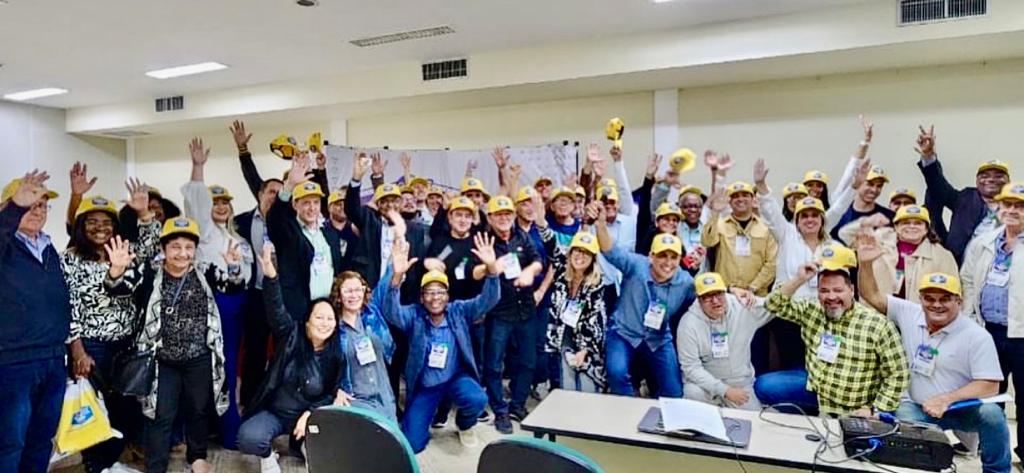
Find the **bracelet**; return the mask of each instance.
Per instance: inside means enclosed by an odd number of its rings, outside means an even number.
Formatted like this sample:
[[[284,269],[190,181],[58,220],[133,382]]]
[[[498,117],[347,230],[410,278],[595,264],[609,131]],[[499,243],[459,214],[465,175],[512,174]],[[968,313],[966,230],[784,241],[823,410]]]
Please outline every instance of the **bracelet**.
[[[249,154],[249,149],[248,151],[247,145],[242,145],[238,147],[239,154]]]

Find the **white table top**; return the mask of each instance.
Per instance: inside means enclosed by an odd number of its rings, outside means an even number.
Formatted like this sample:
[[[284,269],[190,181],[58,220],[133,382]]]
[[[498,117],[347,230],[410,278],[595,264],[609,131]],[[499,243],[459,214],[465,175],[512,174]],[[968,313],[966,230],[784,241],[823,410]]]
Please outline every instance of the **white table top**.
[[[639,432],[636,427],[649,408],[658,406],[657,400],[559,390],[554,390],[522,421],[521,426],[525,431],[593,440],[731,459],[784,466],[810,469],[819,443],[805,439],[808,431],[773,425],[759,419],[759,412],[722,408],[722,416],[752,421],[751,443],[744,449]],[[866,462],[855,460],[834,464],[827,463],[846,459],[845,450],[840,446],[827,450],[818,457],[817,469],[821,471],[884,471]],[[809,420],[824,434],[824,418],[809,418],[799,415],[764,413],[764,418],[791,426],[810,428]],[[835,445],[841,442],[841,431],[837,420],[827,420],[834,435],[830,437],[829,443]],[[899,472],[911,472],[916,470],[885,465],[886,469]]]

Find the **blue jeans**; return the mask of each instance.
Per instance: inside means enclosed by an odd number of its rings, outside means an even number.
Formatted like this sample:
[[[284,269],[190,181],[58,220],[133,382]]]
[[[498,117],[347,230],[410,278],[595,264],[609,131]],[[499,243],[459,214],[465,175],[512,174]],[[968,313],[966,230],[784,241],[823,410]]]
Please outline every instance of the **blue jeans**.
[[[63,357],[0,365],[0,397],[3,401],[3,407],[0,411],[0,472],[46,473],[55,435],[59,424],[66,385],[67,373]]]
[[[770,406],[781,403],[791,403],[797,405],[808,415],[816,415],[818,411],[818,405],[815,393],[806,390],[807,376],[807,370],[798,369],[794,370],[778,371],[759,376],[755,379],[754,390],[756,396],[764,406]],[[799,413],[796,409],[789,407],[781,407],[776,410],[788,413]]]
[[[557,356],[561,359],[561,375],[562,377],[560,387],[562,389],[593,393],[601,393],[601,388],[583,371],[578,371],[571,367],[565,357],[566,350],[561,352],[549,354]]]
[[[896,412],[897,419],[934,424],[945,430],[955,430],[978,433],[980,442],[980,454],[984,473],[1003,473],[1011,471],[1012,461],[1010,449],[1010,440],[1007,422],[1004,412],[998,405],[992,404],[963,408],[947,411],[942,418],[934,418],[924,413],[920,404],[904,399]]]
[[[683,382],[675,348],[673,343],[665,343],[652,352],[647,343],[642,341],[635,349],[623,338],[614,331],[608,330],[606,337],[606,365],[609,388],[612,394],[627,396],[634,396],[634,390],[630,377],[629,368],[634,356],[639,358],[640,364],[658,380],[657,397],[666,397],[681,398],[683,394]]]
[[[517,410],[525,409],[525,404],[530,391],[534,368],[536,361],[535,331],[533,319],[520,322],[505,322],[492,317],[487,322],[483,377],[491,407],[496,416],[508,414],[510,408]],[[502,379],[502,370],[506,352],[514,339],[514,365],[507,367],[511,376],[510,389],[512,395],[511,404],[505,400]]]
[[[273,438],[285,433],[291,433],[298,419],[281,417],[268,410],[264,410],[257,413],[245,421],[240,427],[238,432],[237,445],[239,452],[265,458],[271,455]]]
[[[1000,384],[1000,392],[1006,392],[1008,385],[1007,380],[1012,373],[1015,395],[1015,413],[1017,419],[1024,419],[1024,339],[1007,338],[1007,327],[1002,325],[986,323],[986,329],[991,335],[995,344],[998,358],[1005,379]],[[1018,444],[1014,449],[1019,458],[1024,458],[1024,450],[1019,445],[1024,436],[1024,421],[1018,420],[1016,429]]]
[[[445,396],[457,407],[456,424],[459,430],[467,430],[473,427],[487,403],[488,398],[482,387],[469,375],[460,373],[444,384],[431,387],[418,386],[412,398],[407,400],[407,406],[402,422],[402,430],[415,453],[421,452],[430,440],[429,428],[438,405]]]
[[[238,387],[239,359],[243,329],[243,308],[245,300],[245,293],[230,294],[215,293],[215,298],[220,315],[223,338],[223,348],[225,360],[225,373],[229,399],[229,405],[227,411],[219,418],[220,436],[222,446],[227,449],[237,449],[237,441],[238,431],[242,422],[238,406],[236,402],[236,394]]]
[[[485,323],[482,322],[470,325],[470,333],[474,356],[474,360],[479,371],[477,374],[482,380],[482,374],[484,355],[485,331]],[[436,416],[439,418],[447,419],[451,409],[452,403],[450,399],[444,398],[438,406]]]

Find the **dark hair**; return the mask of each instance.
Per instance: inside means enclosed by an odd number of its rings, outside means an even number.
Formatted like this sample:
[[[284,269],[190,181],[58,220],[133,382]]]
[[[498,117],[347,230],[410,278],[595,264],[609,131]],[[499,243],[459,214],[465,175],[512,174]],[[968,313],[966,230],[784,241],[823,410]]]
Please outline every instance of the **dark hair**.
[[[192,241],[198,246],[200,239],[196,236],[191,234],[185,233],[175,233],[164,237],[160,238],[159,243],[161,248],[166,246],[169,242],[178,238],[184,238],[188,239]]]
[[[265,191],[269,184],[273,183],[277,183],[282,185],[283,187],[284,182],[280,179],[274,178],[270,178],[263,181],[259,189],[260,193],[261,192]]]
[[[793,222],[795,217],[795,213],[789,209],[789,207],[784,199],[782,211],[784,217],[787,222]]]
[[[325,341],[324,347],[321,353],[321,364],[325,390],[333,390],[341,374],[344,357],[338,339],[339,328],[335,325],[335,329]],[[303,331],[297,355],[302,359],[301,366],[308,370],[316,365],[311,361],[316,355],[313,345],[305,331],[305,327],[300,327]],[[305,320],[309,320],[313,310],[319,303],[326,303],[333,311],[333,306],[328,298],[318,298],[311,301]],[[308,378],[311,374],[307,372],[304,376]]]
[[[828,185],[823,183],[823,187],[820,199],[822,203],[824,208],[827,210],[830,208],[829,191]]]
[[[87,261],[100,261],[102,254],[105,250],[102,248],[96,248],[86,235],[84,222],[85,218],[91,214],[99,212],[110,216],[112,220],[113,230],[111,237],[116,236],[120,236],[118,216],[99,210],[95,210],[78,216],[75,220],[72,229],[71,241],[68,248],[74,248],[75,254],[80,258]]]

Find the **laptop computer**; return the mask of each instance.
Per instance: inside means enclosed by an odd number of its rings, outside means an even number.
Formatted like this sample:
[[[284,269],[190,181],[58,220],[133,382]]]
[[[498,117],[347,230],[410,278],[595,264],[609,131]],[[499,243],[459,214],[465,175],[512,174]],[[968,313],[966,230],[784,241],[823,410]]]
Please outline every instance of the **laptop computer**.
[[[657,407],[651,407],[646,413],[638,425],[638,431],[646,433],[661,435],[677,438],[715,444],[745,448],[749,445],[751,433],[751,424],[750,420],[722,417],[725,425],[727,434],[731,441],[727,441],[695,431],[666,431],[662,422],[661,410]]]

